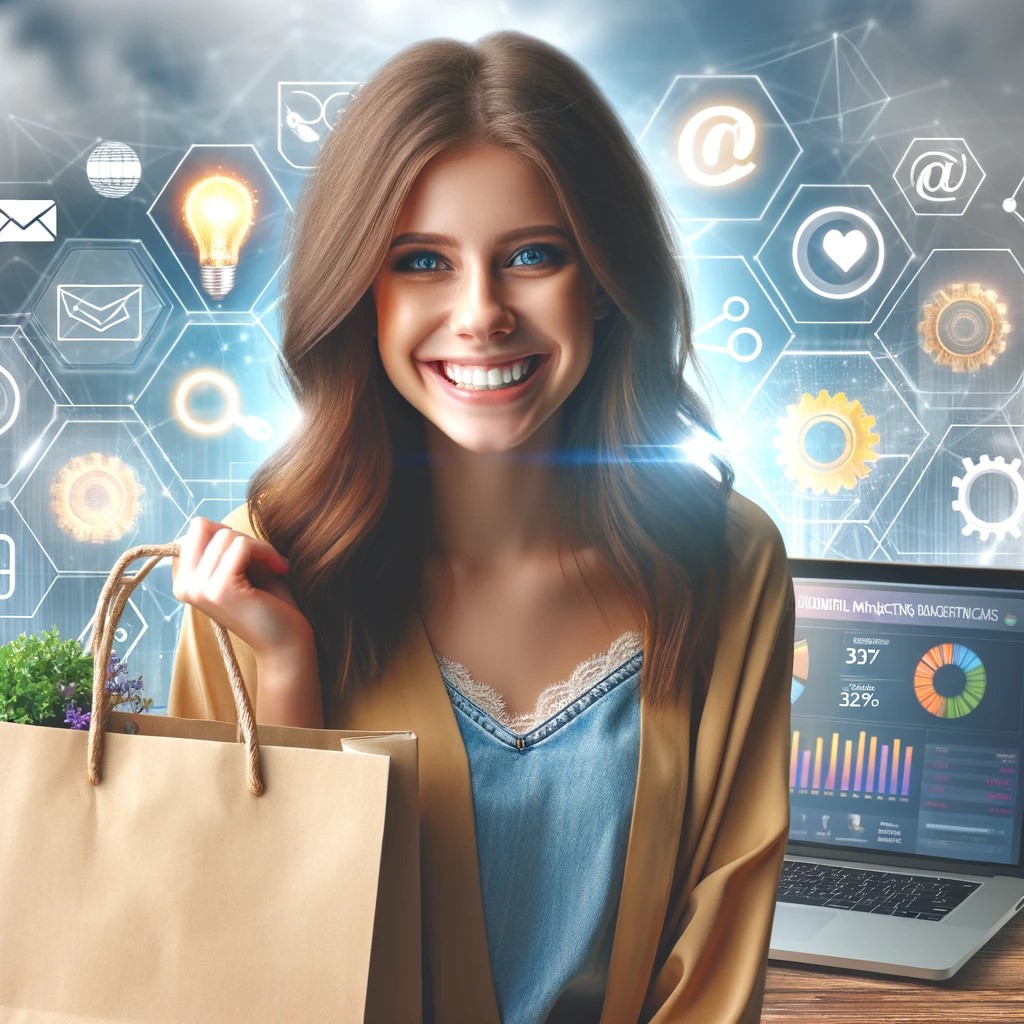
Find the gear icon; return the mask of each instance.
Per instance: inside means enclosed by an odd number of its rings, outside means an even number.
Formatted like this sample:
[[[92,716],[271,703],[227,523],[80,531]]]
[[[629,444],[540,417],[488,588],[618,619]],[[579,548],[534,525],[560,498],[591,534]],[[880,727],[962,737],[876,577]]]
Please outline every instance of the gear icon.
[[[937,364],[950,367],[955,373],[972,373],[994,363],[998,355],[1005,351],[1011,325],[1006,319],[1007,308],[994,290],[987,290],[977,283],[958,283],[937,291],[922,308],[923,318],[918,327],[923,339],[923,347]]]
[[[143,489],[131,467],[116,457],[94,452],[87,455],[74,457],[62,466],[50,489],[51,508],[61,529],[80,541],[96,544],[119,539],[134,527],[138,516]]]
[[[1003,540],[1008,532],[1017,539],[1021,537],[1020,523],[1024,517],[1024,476],[1020,471],[1022,460],[1016,457],[1008,464],[1001,455],[991,460],[987,454],[983,454],[976,465],[969,456],[962,459],[966,472],[963,477],[954,477],[952,481],[959,495],[952,503],[952,508],[962,514],[965,524],[961,532],[965,537],[977,532],[981,541],[987,541],[991,533],[998,540]],[[1010,480],[1015,490],[1016,498],[1015,506],[1010,515],[999,521],[983,520],[974,513],[971,504],[971,489],[980,478],[991,475],[1002,476]]]
[[[841,487],[851,489],[871,471],[865,463],[877,460],[878,456],[871,446],[879,442],[880,436],[870,431],[876,419],[866,414],[859,400],[848,401],[843,391],[832,396],[823,388],[815,398],[804,392],[799,402],[788,406],[786,415],[776,421],[781,433],[772,442],[781,450],[776,462],[785,467],[786,479],[795,480],[799,488],[819,494],[825,491],[834,496]],[[844,442],[839,456],[826,462],[813,458],[806,444],[809,431],[822,425],[829,425],[840,430]]]

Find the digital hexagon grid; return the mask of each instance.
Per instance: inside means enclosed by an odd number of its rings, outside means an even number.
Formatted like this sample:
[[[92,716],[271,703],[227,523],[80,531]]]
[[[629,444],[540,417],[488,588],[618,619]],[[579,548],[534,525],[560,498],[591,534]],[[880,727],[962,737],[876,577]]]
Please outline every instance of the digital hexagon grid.
[[[1021,84],[999,69],[1015,67],[1022,22],[1016,7],[994,2],[982,18],[948,5],[821,2],[813,23],[794,5],[744,6],[742,34],[728,2],[559,4],[357,2],[278,5],[262,0],[182,8],[38,0],[31,32],[27,5],[0,5],[0,76],[8,109],[0,166],[0,641],[57,624],[65,635],[86,636],[102,580],[120,552],[136,543],[173,541],[196,514],[218,520],[243,500],[251,472],[298,426],[298,413],[276,374],[290,217],[320,146],[362,80],[400,47],[429,35],[474,39],[501,26],[540,35],[577,58],[605,91],[640,150],[667,205],[693,301],[695,355],[712,382],[708,398],[739,486],[775,518],[792,555],[1024,567],[1024,168],[1020,152]],[[117,640],[161,707],[181,609],[164,564],[134,592]],[[237,269],[227,276],[204,272],[184,214],[184,197],[201,176],[214,177],[254,213],[252,227],[240,235]]]

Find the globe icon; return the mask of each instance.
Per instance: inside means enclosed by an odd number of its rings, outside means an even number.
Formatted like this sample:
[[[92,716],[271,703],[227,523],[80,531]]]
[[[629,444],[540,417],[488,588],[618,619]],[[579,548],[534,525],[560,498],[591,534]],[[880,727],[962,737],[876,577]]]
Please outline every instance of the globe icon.
[[[137,153],[129,146],[120,142],[106,141],[97,146],[89,155],[86,168],[88,179],[96,192],[107,198],[118,198],[128,195],[139,183],[141,175],[141,164]]]

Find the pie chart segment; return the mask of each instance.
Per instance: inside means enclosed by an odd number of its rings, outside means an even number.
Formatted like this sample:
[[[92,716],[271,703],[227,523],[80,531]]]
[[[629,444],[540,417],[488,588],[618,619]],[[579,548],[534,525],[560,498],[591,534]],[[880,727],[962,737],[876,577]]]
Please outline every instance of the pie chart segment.
[[[795,703],[805,689],[809,671],[809,655],[808,644],[806,640],[801,640],[794,643],[794,653],[791,692],[791,704]]]
[[[921,706],[931,714],[939,718],[954,719],[963,717],[975,710],[981,702],[985,692],[987,679],[984,665],[976,653],[960,643],[942,643],[934,646],[922,656],[914,672],[914,692]],[[940,670],[950,666],[955,667],[963,676],[963,687],[957,694],[942,694],[936,687],[935,676]]]

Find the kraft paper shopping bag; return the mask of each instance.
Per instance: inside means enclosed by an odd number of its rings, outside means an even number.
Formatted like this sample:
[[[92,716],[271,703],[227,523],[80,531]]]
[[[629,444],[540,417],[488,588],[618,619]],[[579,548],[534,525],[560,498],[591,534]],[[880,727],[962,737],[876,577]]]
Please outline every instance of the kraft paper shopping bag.
[[[233,688],[239,725],[109,712],[103,686],[114,630],[132,590],[164,556],[178,555],[177,544],[134,547],[119,559],[101,593],[91,645],[94,661],[93,717],[89,733],[0,722],[0,1020],[7,1022],[208,1022],[419,1022],[421,1018],[421,941],[416,737],[410,733],[367,733],[257,726],[226,631],[214,624]],[[122,578],[127,565],[141,556],[153,556],[134,577]]]

